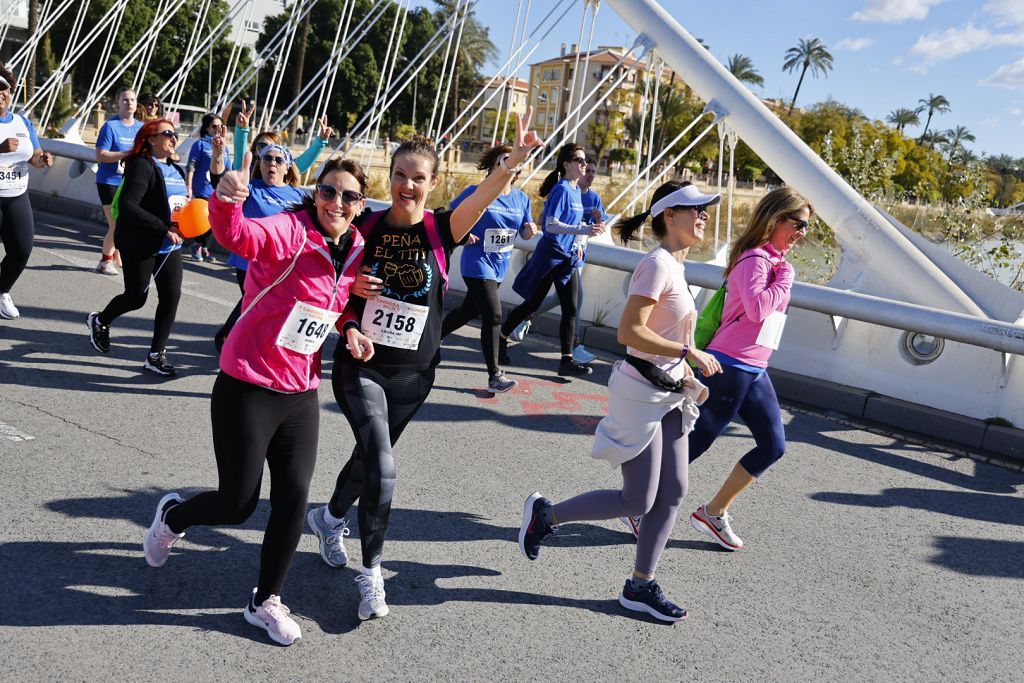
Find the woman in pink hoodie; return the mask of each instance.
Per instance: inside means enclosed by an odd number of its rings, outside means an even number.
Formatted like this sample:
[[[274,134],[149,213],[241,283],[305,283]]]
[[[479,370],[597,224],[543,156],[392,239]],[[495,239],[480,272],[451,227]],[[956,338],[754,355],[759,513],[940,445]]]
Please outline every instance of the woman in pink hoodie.
[[[689,434],[689,458],[691,462],[704,453],[738,414],[753,434],[756,446],[740,459],[717,494],[691,514],[692,526],[726,549],[741,550],[744,542],[732,531],[728,510],[733,501],[784,454],[785,434],[777,396],[766,370],[772,351],[776,349],[783,330],[794,272],[784,256],[806,233],[814,210],[806,199],[790,188],[784,187],[768,193],[756,206],[747,228],[732,245],[726,270],[727,293],[719,328],[705,349],[721,362],[723,372],[705,379],[711,397],[702,405],[695,429]]]
[[[364,241],[350,223],[365,207],[366,177],[358,164],[349,160],[330,159],[320,174],[315,192],[289,211],[261,218],[244,218],[242,205],[249,194],[250,159],[246,158],[239,171],[225,173],[210,200],[210,219],[218,243],[250,261],[241,314],[220,355],[220,373],[213,388],[211,409],[219,488],[184,500],[175,492],[162,497],[143,543],[145,558],[152,567],[162,567],[173,545],[191,525],[240,525],[250,517],[259,502],[264,463],[269,466],[271,478],[271,511],[264,536],[258,582],[243,612],[246,621],[267,631],[273,641],[288,646],[302,635],[279,596],[302,531],[318,444],[321,347],[348,302],[350,288],[361,267]],[[346,332],[346,344],[362,358],[373,357],[373,346],[356,328]]]

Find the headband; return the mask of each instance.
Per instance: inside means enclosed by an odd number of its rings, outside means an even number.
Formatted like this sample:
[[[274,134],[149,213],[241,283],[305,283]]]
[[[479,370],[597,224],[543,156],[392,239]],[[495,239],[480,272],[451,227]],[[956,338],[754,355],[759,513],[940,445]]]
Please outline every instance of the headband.
[[[291,152],[286,148],[275,143],[271,143],[263,146],[260,148],[259,153],[260,157],[261,157],[270,151],[278,151],[285,160],[285,165],[289,167],[293,164],[293,160]]]
[[[704,195],[692,184],[678,189],[654,203],[650,209],[651,218],[661,214],[665,209],[680,206],[688,207],[710,205],[717,205],[721,200],[721,194]]]

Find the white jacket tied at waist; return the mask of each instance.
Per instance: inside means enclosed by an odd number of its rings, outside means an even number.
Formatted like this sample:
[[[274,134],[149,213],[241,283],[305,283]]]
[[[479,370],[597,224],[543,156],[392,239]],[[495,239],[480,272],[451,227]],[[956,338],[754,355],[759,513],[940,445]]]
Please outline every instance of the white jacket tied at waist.
[[[699,414],[698,406],[705,401],[709,393],[707,387],[694,377],[686,378],[683,393],[672,392],[661,389],[644,380],[632,377],[623,370],[623,360],[614,365],[608,385],[608,415],[601,420],[597,426],[591,457],[607,461],[614,468],[636,457],[650,444],[664,416],[670,411],[678,407],[681,411],[682,431],[684,435],[692,431]]]

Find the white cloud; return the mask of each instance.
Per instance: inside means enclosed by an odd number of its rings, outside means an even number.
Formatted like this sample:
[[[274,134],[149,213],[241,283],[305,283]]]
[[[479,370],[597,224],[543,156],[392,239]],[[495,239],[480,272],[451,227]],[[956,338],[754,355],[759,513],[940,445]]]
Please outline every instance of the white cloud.
[[[852,38],[848,37],[841,40],[832,46],[832,51],[847,51],[854,52],[862,50],[874,44],[874,39],[868,37],[856,38]]]
[[[1024,58],[1016,62],[1001,66],[993,73],[978,83],[981,85],[985,85],[1010,89],[1024,89]]]
[[[984,27],[979,28],[969,23],[967,26],[950,28],[944,31],[922,35],[910,50],[910,54],[921,57],[927,65],[952,59],[960,55],[992,47],[1024,44],[1024,29],[1008,33],[994,33]]]
[[[983,11],[995,15],[999,20],[999,26],[1007,26],[1024,25],[1024,3],[1019,0],[991,0],[983,7]]]
[[[866,5],[851,16],[853,20],[864,22],[891,23],[900,23],[910,20],[920,20],[926,18],[931,8],[947,0],[868,0]],[[1001,2],[1004,0],[993,0],[993,2]]]

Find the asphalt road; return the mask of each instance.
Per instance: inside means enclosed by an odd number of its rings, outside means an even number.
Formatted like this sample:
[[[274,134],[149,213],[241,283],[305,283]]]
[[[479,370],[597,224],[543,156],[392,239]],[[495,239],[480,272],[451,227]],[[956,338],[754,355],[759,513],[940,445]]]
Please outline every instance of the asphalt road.
[[[242,527],[192,528],[163,569],[149,568],[139,545],[157,498],[170,489],[188,495],[217,485],[207,405],[216,370],[211,338],[238,295],[231,273],[223,264],[187,264],[183,296],[169,351],[181,377],[167,382],[141,372],[156,301],[115,323],[109,356],[91,350],[84,319],[122,289],[120,279],[93,273],[99,242],[96,225],[39,212],[36,250],[13,294],[23,318],[0,322],[0,475],[4,490],[4,522],[0,531],[0,570],[5,589],[0,606],[0,679],[129,680],[139,679],[472,680],[1020,680],[1021,613],[1024,606],[1024,474],[930,450],[802,413],[785,413],[790,447],[784,459],[736,504],[734,526],[748,546],[738,554],[721,551],[692,530],[682,514],[660,566],[659,580],[668,595],[691,611],[687,622],[665,626],[624,612],[614,600],[632,563],[633,540],[617,521],[566,525],[532,564],[519,555],[516,536],[523,497],[537,489],[556,500],[595,487],[617,487],[618,475],[589,457],[593,429],[606,407],[607,357],[588,380],[559,381],[553,340],[533,336],[513,351],[518,390],[488,399],[475,328],[466,328],[446,342],[435,390],[396,449],[399,479],[384,565],[390,616],[361,624],[356,615],[355,568],[332,569],[320,562],[314,537],[304,535],[283,596],[303,630],[303,640],[289,648],[275,646],[240,616],[254,581],[268,504],[266,484],[257,513]],[[323,504],[353,442],[327,383],[322,388],[321,443],[311,502]],[[736,424],[692,470],[686,514],[708,499],[753,440]],[[347,544],[358,561],[358,541]]]

